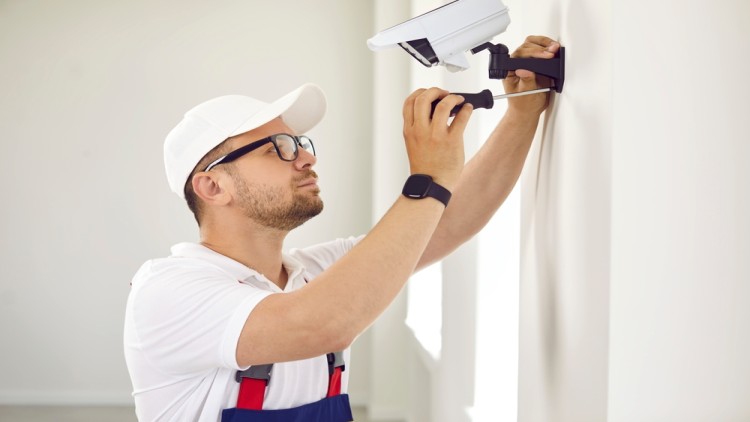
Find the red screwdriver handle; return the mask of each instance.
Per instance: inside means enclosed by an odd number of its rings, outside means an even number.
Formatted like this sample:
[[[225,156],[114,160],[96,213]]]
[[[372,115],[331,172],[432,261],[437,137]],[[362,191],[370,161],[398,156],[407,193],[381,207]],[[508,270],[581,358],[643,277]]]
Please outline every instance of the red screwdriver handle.
[[[461,96],[465,98],[465,102],[458,105],[453,108],[450,113],[450,116],[453,116],[459,112],[464,103],[468,103],[472,104],[474,109],[483,108],[490,109],[494,106],[494,101],[492,93],[488,88],[478,93],[452,93]],[[436,107],[440,100],[437,100],[432,103],[430,117],[432,117]]]

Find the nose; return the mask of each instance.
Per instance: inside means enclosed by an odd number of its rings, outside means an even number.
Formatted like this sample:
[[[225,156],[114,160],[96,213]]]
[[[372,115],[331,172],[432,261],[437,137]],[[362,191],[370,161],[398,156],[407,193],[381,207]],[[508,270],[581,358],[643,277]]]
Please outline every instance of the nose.
[[[317,160],[316,156],[306,150],[302,148],[299,148],[297,158],[294,162],[295,167],[299,170],[302,170],[311,167],[316,164]]]

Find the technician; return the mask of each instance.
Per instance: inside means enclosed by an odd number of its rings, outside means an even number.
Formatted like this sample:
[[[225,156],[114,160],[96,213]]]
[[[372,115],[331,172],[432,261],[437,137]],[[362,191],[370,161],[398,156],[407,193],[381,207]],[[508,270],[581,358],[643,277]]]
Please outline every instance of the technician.
[[[175,244],[169,257],[147,261],[134,276],[127,305],[124,338],[125,355],[133,386],[137,417],[142,421],[352,421],[347,390],[349,346],[383,312],[414,272],[445,257],[482,228],[510,193],[520,174],[540,118],[548,103],[548,93],[511,98],[506,113],[477,154],[465,165],[463,134],[473,110],[467,103],[451,121],[449,111],[463,99],[439,88],[419,89],[406,98],[403,109],[403,132],[411,173],[393,206],[367,235],[282,252],[283,241],[290,231],[320,213],[323,207],[314,166],[317,160],[314,141],[304,135],[324,117],[325,99],[318,87],[307,84],[269,104],[243,95],[214,98],[191,109],[165,139],[164,149],[167,178],[172,191],[186,200],[198,223],[201,242]],[[513,53],[513,57],[552,58],[560,45],[547,37],[531,36]],[[506,92],[521,92],[549,85],[547,79],[520,69],[503,80]],[[431,102],[441,99],[431,119]]]

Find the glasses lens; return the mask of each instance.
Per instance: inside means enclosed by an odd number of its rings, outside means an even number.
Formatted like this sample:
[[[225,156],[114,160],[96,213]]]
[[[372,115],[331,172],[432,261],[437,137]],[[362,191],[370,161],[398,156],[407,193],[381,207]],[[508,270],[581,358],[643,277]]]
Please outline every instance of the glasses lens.
[[[311,139],[305,136],[300,136],[299,138],[300,142],[300,146],[306,151],[312,154],[312,155],[316,155],[314,147]]]
[[[275,139],[276,143],[277,149],[282,159],[288,161],[292,161],[296,159],[296,153],[297,149],[295,140],[289,135],[281,134],[282,135],[277,135]]]

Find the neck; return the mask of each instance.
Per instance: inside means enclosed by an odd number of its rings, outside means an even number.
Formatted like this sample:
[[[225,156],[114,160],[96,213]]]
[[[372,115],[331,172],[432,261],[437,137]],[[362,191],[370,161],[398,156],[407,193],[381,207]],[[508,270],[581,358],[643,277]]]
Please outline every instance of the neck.
[[[246,266],[263,275],[283,290],[286,285],[288,276],[282,262],[282,254],[283,242],[288,232],[262,227],[244,221],[236,225],[228,224],[222,225],[204,224],[201,228],[201,244]]]

